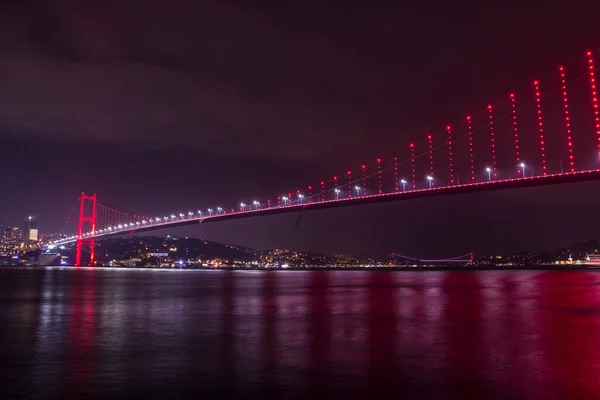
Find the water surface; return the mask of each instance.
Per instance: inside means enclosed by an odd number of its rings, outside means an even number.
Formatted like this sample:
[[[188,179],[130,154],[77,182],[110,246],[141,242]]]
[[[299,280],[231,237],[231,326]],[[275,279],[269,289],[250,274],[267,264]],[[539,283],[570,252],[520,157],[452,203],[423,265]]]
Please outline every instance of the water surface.
[[[0,269],[0,386],[4,398],[87,398],[316,398],[549,399],[600,399],[600,273],[591,271],[381,272],[220,271],[175,271],[56,269],[23,270]]]

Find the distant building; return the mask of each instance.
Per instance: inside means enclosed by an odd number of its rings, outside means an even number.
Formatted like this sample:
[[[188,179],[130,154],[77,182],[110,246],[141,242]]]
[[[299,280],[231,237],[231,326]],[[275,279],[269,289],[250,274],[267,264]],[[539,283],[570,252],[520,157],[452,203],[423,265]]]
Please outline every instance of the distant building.
[[[22,231],[20,228],[16,227],[9,227],[7,228],[6,239],[9,240],[21,240],[23,237]]]
[[[34,241],[38,241],[39,239],[39,231],[37,227],[37,224],[34,218],[35,217],[29,216],[24,225],[23,233],[24,237],[25,240]]]
[[[147,253],[147,257],[156,257],[158,258],[163,257],[168,257],[169,255],[169,253],[163,252],[150,252],[152,253]]]

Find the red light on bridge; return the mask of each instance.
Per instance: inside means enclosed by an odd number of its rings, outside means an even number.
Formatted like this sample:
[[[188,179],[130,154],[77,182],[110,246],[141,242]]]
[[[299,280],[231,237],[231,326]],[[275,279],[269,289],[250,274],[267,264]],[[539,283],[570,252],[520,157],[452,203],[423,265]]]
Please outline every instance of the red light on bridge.
[[[86,195],[82,192],[79,202],[79,209],[80,207],[78,226],[78,233],[76,243],[76,257],[75,262],[76,266],[81,266],[81,250],[84,245],[88,245],[90,249],[90,254],[89,265],[94,265],[95,259],[95,246],[94,239],[81,239],[84,235],[84,224],[89,224],[89,228],[92,235],[94,235],[96,231],[97,217],[97,199],[96,195]]]
[[[399,192],[399,184],[398,165],[398,158],[396,157],[394,157],[394,172],[395,188],[395,192]]]
[[[416,188],[416,174],[415,169],[416,171],[415,164],[415,147],[414,143],[410,143],[409,148],[410,146],[411,154],[411,159],[412,179],[412,187],[414,191]]]
[[[595,72],[595,68],[593,56],[591,51],[588,51],[587,54],[589,66],[590,84],[591,93],[593,110],[593,114],[595,125],[597,141],[597,146],[600,150],[600,118],[598,108],[598,102],[596,84]]]
[[[471,181],[475,182],[475,169],[474,164],[473,143],[473,137],[471,121],[471,116],[466,117],[468,129],[468,135],[469,155],[470,161],[471,177]]]
[[[334,193],[336,193],[336,200],[338,200],[337,196],[338,184],[338,178],[337,176],[333,176],[334,188]]]
[[[452,144],[453,140],[452,139],[452,130],[450,125],[446,126],[448,141],[448,148],[449,162],[450,184],[453,185],[455,184],[454,178],[453,159]]]
[[[541,104],[541,95],[539,85],[539,81],[534,81],[535,96],[537,111],[538,127],[540,140],[540,144],[542,163],[542,169],[544,176],[547,174],[546,167],[546,159],[544,137],[543,122]]]
[[[519,167],[520,161],[519,142],[518,133],[517,116],[516,111],[516,104],[514,92],[510,94],[512,112],[513,120],[513,134],[515,146],[515,151],[516,163]],[[518,167],[517,168],[517,172],[520,172]]]
[[[496,154],[495,136],[494,127],[493,109],[492,105],[488,105],[487,108],[489,117],[490,137],[491,147],[492,161],[492,165],[493,177],[497,177]]]
[[[377,162],[378,178],[378,194],[382,194],[382,175],[381,162],[381,158],[377,158]]]
[[[366,174],[366,165],[363,164],[361,167],[362,171],[363,190],[363,196],[366,196],[367,194]]]
[[[430,176],[434,177],[434,170],[433,151],[433,146],[432,135],[428,133],[427,140],[428,138],[429,154],[429,164]],[[434,182],[432,179],[431,184],[433,187]]]
[[[348,198],[351,198],[352,196],[353,187],[352,185],[351,170],[348,170],[347,172],[348,190]]]

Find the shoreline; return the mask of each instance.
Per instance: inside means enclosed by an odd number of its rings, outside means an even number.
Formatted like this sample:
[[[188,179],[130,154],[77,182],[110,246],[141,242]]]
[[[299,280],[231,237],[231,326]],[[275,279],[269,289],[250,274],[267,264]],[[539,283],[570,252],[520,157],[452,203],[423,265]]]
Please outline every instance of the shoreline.
[[[327,272],[344,271],[390,272],[423,271],[452,271],[456,272],[465,271],[529,271],[591,271],[600,270],[600,265],[596,266],[589,266],[575,265],[571,266],[549,265],[517,266],[442,266],[420,267],[307,267],[285,268],[265,268],[253,267],[247,268],[233,267],[211,268],[202,267],[200,268],[175,268],[131,267],[117,266],[119,267],[103,266],[31,266],[8,265],[0,266],[0,270],[36,270],[41,269],[64,270],[132,270],[155,271],[266,271],[280,272],[287,271]]]

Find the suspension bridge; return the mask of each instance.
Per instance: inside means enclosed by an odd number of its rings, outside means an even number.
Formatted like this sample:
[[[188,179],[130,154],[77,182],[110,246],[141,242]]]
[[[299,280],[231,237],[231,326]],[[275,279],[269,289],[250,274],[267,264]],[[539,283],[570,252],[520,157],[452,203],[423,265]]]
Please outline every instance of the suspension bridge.
[[[596,180],[600,179],[600,120],[594,51],[587,51],[583,57],[567,65],[560,66],[542,78],[533,80],[525,89],[507,94],[505,99],[483,107],[477,112],[470,113],[453,124],[435,128],[398,150],[396,155],[355,166],[339,174],[275,195],[269,199],[250,198],[232,205],[151,216],[145,216],[125,213],[97,202],[97,195],[80,194],[77,205],[79,212],[76,232],[46,244],[53,246],[76,243],[76,265],[82,265],[82,249],[89,248],[89,263],[94,263],[94,240],[167,228],[226,220],[355,205],[485,191],[540,186]]]
[[[450,265],[454,265],[465,264],[474,261],[475,255],[473,252],[459,256],[443,259],[421,259],[409,256],[407,256],[395,253],[391,253],[388,257],[395,259],[416,264],[442,265],[446,264]]]

